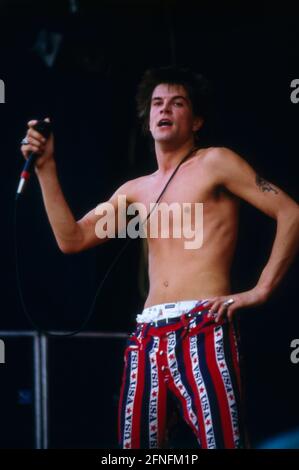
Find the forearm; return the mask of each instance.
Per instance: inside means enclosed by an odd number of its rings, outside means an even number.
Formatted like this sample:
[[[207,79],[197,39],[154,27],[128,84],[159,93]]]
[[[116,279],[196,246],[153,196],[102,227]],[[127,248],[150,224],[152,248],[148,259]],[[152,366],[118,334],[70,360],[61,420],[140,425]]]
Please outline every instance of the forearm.
[[[38,170],[36,167],[35,171],[39,181],[42,193],[44,203],[48,218],[58,245],[61,250],[65,253],[77,252],[82,240],[82,233],[63,194],[58,178],[55,161],[54,160]]]
[[[287,213],[281,214],[277,219],[277,228],[276,235],[269,260],[263,270],[256,287],[264,290],[267,296],[271,295],[271,294],[277,286],[284,276],[293,260],[298,250],[299,244],[299,212],[298,209]]]

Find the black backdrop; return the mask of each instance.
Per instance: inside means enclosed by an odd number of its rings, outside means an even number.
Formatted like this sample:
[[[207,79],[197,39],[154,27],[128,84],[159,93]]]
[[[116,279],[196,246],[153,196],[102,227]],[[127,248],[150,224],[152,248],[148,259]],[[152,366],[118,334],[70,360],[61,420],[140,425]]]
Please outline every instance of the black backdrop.
[[[1,260],[1,314],[0,329],[24,330],[30,327],[22,311],[17,292],[14,266],[12,217],[15,191],[22,162],[18,144],[24,134],[26,121],[34,117],[52,117],[56,141],[56,155],[60,178],[66,196],[77,218],[111,195],[124,180],[154,169],[155,162],[148,142],[141,134],[136,118],[134,98],[137,84],[146,68],[173,63],[189,65],[210,78],[214,88],[216,111],[214,119],[203,135],[204,145],[226,145],[239,152],[264,176],[281,187],[298,201],[298,152],[297,129],[299,106],[290,101],[290,81],[299,77],[299,34],[296,17],[292,11],[261,2],[256,7],[239,2],[217,4],[183,1],[114,1],[41,2],[33,1],[1,1],[0,58],[0,77],[5,83],[5,104],[0,105],[1,132],[0,151],[2,169]],[[267,437],[299,425],[299,411],[297,403],[299,366],[290,362],[290,341],[299,336],[297,293],[298,260],[296,261],[266,306],[241,314],[245,380],[247,387],[247,416],[253,444],[257,444]],[[53,329],[75,329],[86,315],[97,285],[123,241],[116,241],[75,256],[63,256],[57,248],[45,215],[37,182],[34,177],[18,208],[18,236],[21,255],[21,271],[26,302],[33,317],[45,327]],[[141,247],[137,242],[132,244],[110,276],[97,302],[96,313],[87,329],[98,331],[129,331],[133,325],[135,316],[142,306],[143,298],[139,285]],[[238,290],[252,288],[267,258],[275,232],[275,223],[244,203],[242,207],[240,235],[233,272],[234,287]],[[58,39],[57,53],[51,66],[45,62],[45,53],[54,51],[50,38]]]

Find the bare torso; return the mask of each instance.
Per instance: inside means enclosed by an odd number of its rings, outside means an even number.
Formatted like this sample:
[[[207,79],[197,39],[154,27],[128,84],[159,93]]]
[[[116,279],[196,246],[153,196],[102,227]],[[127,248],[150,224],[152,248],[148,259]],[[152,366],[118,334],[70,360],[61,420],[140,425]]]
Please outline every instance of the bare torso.
[[[230,269],[237,237],[238,217],[238,199],[224,188],[219,187],[215,182],[209,163],[209,155],[210,149],[200,149],[195,156],[183,163],[161,199],[164,203],[203,203],[203,242],[200,248],[192,249],[185,249],[186,238],[147,238],[148,244],[148,261],[150,289],[145,305],[147,307],[157,304],[182,300],[193,300],[228,294],[230,290]],[[134,180],[131,196],[134,202],[141,202],[149,209],[150,203],[154,203],[171,175],[173,169],[169,174],[160,176],[159,172]]]

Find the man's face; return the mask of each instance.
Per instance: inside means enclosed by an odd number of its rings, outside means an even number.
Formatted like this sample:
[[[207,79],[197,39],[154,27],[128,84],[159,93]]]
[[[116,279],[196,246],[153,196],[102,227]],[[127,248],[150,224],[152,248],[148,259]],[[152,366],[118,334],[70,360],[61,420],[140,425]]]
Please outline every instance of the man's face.
[[[191,103],[185,88],[181,85],[159,84],[154,90],[152,96],[150,112],[150,130],[155,141],[159,142],[176,141],[178,144],[185,141],[191,137],[193,133],[201,127],[202,121],[200,118],[194,116]]]

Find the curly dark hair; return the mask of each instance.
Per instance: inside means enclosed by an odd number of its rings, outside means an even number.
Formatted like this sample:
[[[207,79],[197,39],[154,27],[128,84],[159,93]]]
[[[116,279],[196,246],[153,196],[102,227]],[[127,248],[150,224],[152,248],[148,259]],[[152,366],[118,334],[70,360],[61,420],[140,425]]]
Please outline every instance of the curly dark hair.
[[[211,87],[209,81],[202,75],[193,71],[189,68],[181,67],[168,66],[147,70],[144,74],[137,91],[136,97],[138,117],[142,120],[142,127],[145,134],[149,131],[149,118],[152,94],[157,85],[162,84],[182,85],[187,92],[191,102],[193,112],[195,116],[202,117],[205,121],[209,115],[211,102]]]

